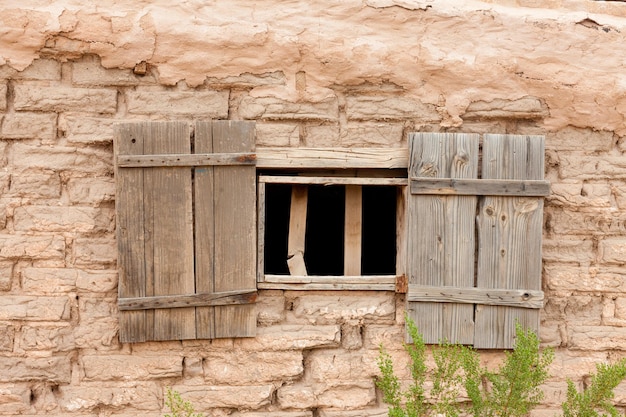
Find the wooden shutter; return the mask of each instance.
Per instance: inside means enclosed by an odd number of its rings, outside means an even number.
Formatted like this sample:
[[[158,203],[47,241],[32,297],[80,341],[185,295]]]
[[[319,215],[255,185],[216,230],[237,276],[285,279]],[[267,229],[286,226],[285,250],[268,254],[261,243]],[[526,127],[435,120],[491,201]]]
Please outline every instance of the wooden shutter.
[[[538,331],[539,313],[543,300],[541,289],[541,246],[543,197],[549,193],[549,184],[543,180],[544,138],[540,136],[484,135],[481,175],[478,179],[479,134],[410,134],[409,178],[410,182],[407,270],[409,276],[408,313],[423,334],[427,343],[437,343],[444,340],[473,345],[478,348],[513,348],[516,320],[525,327]]]
[[[115,140],[117,196],[116,195],[119,281],[120,341],[125,342],[254,336],[256,319],[253,302],[256,296],[255,200],[254,123],[246,122],[215,121],[197,123],[193,140],[188,122],[151,122],[122,124],[117,127]]]

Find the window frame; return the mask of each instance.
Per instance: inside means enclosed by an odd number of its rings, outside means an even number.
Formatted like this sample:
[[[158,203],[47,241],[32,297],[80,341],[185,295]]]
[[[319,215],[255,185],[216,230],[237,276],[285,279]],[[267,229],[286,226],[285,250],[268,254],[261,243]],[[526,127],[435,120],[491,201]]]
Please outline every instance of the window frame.
[[[257,147],[257,286],[259,290],[267,289],[290,290],[357,290],[406,292],[407,283],[405,271],[407,238],[406,229],[406,213],[408,189],[408,177],[406,171],[408,161],[406,148],[262,148]],[[350,276],[276,275],[264,273],[265,201],[266,195],[264,186],[268,183],[315,185],[372,185],[396,187],[396,275],[358,275]],[[389,176],[393,169],[405,169],[403,176]],[[287,176],[287,169],[307,174],[300,176],[295,174]],[[349,176],[351,170],[357,170],[356,176]]]

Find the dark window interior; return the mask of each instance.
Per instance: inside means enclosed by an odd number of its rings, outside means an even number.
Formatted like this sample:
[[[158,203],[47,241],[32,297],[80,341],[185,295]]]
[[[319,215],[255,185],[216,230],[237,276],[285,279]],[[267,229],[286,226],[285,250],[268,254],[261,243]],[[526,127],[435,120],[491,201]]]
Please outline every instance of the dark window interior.
[[[308,185],[307,219],[305,247],[305,261],[309,275],[343,275],[344,261],[345,186]],[[361,263],[362,275],[395,275],[396,253],[396,204],[397,186],[363,186],[362,219],[362,250]],[[287,261],[287,249],[291,195],[291,185],[268,183],[266,187],[266,208],[265,219],[264,256],[265,274],[273,274],[288,275]]]

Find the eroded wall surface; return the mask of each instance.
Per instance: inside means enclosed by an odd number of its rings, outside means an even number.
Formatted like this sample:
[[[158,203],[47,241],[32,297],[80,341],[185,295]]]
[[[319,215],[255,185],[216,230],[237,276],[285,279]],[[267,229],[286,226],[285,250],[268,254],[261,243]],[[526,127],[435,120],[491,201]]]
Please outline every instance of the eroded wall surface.
[[[165,387],[173,386],[210,416],[346,417],[387,415],[374,384],[378,346],[382,342],[402,361],[403,296],[384,292],[332,292],[260,291],[258,306],[258,335],[255,339],[119,344],[117,336],[117,288],[113,162],[113,125],[121,121],[227,119],[257,121],[258,146],[299,147],[405,147],[408,131],[446,131],[546,135],[546,176],[552,183],[552,194],[546,201],[544,239],[544,288],[548,302],[542,312],[541,341],[557,349],[551,378],[544,388],[546,399],[533,415],[554,415],[565,397],[566,377],[582,384],[598,362],[623,357],[626,350],[626,271],[623,266],[626,249],[626,166],[624,162],[626,98],[626,4],[617,2],[512,0],[474,1],[402,0],[180,2],[117,1],[95,6],[69,1],[0,2],[0,415],[122,416],[162,414]],[[497,363],[503,356],[497,352],[483,352],[485,363]],[[626,407],[626,388],[619,388],[616,401]]]

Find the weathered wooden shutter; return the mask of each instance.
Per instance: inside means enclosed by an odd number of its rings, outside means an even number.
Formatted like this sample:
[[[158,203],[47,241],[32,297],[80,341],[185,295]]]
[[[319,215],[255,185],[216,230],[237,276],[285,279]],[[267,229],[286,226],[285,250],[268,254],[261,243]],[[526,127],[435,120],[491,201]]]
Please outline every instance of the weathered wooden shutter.
[[[549,193],[549,184],[543,180],[544,140],[543,136],[485,135],[482,147],[482,176],[478,179],[479,144],[480,136],[475,134],[418,133],[410,135],[409,178],[410,182],[407,271],[409,276],[408,313],[423,334],[427,343],[437,343],[444,340],[473,345],[478,348],[513,348],[516,320],[524,327],[539,331],[539,310],[544,302],[541,287],[541,246],[543,197]]]
[[[256,252],[255,243],[256,201],[254,139],[254,122],[213,121],[196,123],[193,139],[188,122],[149,122],[122,124],[117,127],[115,141],[117,194],[116,198],[119,278],[120,340],[124,342],[255,336],[256,318],[253,304],[256,297]]]

